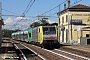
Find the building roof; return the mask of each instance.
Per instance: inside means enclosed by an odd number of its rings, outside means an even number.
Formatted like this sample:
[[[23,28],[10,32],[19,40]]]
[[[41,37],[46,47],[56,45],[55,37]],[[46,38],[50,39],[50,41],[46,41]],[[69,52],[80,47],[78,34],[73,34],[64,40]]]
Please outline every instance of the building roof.
[[[72,8],[90,8],[90,6],[84,5],[82,4],[78,4],[74,6],[69,7]]]
[[[74,11],[81,12],[79,11],[84,12],[89,12],[90,10],[90,6],[89,6],[82,4],[79,4],[72,6],[68,8],[57,13],[57,15],[61,15],[69,11],[73,11],[76,12]]]

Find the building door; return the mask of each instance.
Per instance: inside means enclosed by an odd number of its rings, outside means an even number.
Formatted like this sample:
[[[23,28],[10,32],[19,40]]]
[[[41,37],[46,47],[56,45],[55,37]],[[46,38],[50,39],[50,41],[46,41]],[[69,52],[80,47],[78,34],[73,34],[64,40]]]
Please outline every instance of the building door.
[[[66,29],[66,43],[68,43],[68,29]]]
[[[64,31],[62,31],[62,42],[64,42]]]
[[[90,46],[90,39],[87,39],[87,44],[89,44]]]

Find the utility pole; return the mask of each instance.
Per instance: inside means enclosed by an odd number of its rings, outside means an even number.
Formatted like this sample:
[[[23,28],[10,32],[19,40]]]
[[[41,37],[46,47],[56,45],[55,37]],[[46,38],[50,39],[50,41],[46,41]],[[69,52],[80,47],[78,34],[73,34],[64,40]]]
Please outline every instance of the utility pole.
[[[58,6],[59,11],[58,14],[58,36],[57,34],[59,43],[60,41],[60,33],[61,35],[60,31],[61,33],[60,27],[61,29],[60,24],[60,16],[59,18],[60,14],[59,15],[60,11],[60,3]]]
[[[0,1],[0,47],[1,49],[2,37],[2,19],[1,15],[2,11],[1,13],[2,8],[1,10],[2,6],[2,3]]]
[[[2,37],[2,33],[3,35],[2,30],[2,25],[4,25],[4,23],[2,17],[2,3],[0,1],[0,47],[1,49]]]
[[[2,12],[2,3],[0,1],[0,20],[2,20],[1,16]]]

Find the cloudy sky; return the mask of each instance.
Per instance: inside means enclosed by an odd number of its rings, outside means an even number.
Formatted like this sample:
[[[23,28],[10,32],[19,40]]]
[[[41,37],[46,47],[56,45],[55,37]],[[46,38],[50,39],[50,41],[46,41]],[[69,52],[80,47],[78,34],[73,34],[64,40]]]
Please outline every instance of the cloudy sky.
[[[40,21],[36,19],[34,20],[29,19],[31,18],[25,17],[18,17],[13,19],[10,17],[4,21],[4,25],[5,23],[4,28],[7,29],[19,29],[24,30],[28,28],[29,28],[30,24],[37,21]],[[54,23],[55,21],[48,20],[49,23]]]
[[[21,30],[28,28],[30,24],[30,23],[33,21],[29,19],[31,18],[24,17],[20,17],[12,18],[10,17],[8,18],[4,21],[5,26],[4,24],[4,28],[7,29],[23,29]]]

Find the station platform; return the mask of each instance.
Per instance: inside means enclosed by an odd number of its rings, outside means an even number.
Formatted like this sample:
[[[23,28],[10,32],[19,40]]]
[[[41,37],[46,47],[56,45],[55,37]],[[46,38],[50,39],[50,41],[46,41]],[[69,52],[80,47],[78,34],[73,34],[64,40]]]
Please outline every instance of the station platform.
[[[63,46],[66,48],[75,49],[73,50],[78,50],[90,53],[90,45],[72,45],[68,46]]]
[[[66,48],[70,48],[71,49],[83,51],[88,52],[90,53],[90,45],[86,45],[74,44],[69,45],[71,44],[61,43],[60,42],[61,46],[62,46]]]
[[[65,44],[61,44],[62,49],[61,47],[61,49],[73,51],[77,51],[79,55],[82,55],[82,52],[84,56],[90,58],[90,45],[75,45]]]
[[[7,40],[3,40],[1,44],[0,53],[0,60],[17,60],[17,56],[14,48],[11,42]]]

